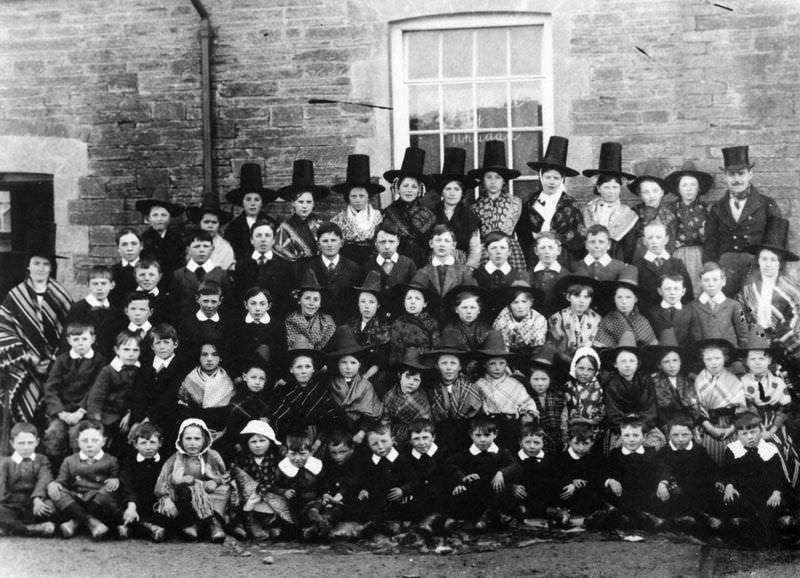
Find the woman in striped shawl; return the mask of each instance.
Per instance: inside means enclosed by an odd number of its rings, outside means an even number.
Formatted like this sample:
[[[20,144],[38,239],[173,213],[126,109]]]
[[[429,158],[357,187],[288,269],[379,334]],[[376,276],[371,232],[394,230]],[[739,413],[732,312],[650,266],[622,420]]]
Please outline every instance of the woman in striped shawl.
[[[5,374],[1,388],[8,390],[11,421],[27,421],[41,424],[41,405],[43,385],[56,354],[67,314],[73,302],[66,289],[51,277],[53,256],[50,251],[34,251],[29,258],[26,279],[10,291],[0,307],[0,373]]]

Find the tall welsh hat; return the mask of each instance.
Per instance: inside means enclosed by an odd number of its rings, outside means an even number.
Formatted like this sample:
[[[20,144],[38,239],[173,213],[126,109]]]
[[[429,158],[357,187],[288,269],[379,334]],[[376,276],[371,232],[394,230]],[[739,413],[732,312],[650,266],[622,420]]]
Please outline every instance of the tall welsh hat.
[[[435,182],[440,190],[448,183],[452,181],[457,181],[461,183],[464,188],[474,188],[478,184],[477,180],[471,177],[466,174],[466,158],[467,152],[465,149],[456,147],[449,147],[444,149],[444,159],[441,173],[430,175]]]
[[[184,205],[169,201],[167,189],[165,186],[156,186],[150,199],[141,199],[135,202],[135,209],[145,216],[148,215],[153,207],[161,207],[167,210],[172,218],[178,217],[183,213],[185,209]]]
[[[22,251],[12,251],[11,253],[22,256],[47,258],[52,264],[53,259],[67,259],[68,257],[61,255],[55,254],[57,224],[53,222],[45,221],[35,221],[27,224],[24,230],[22,247]]]
[[[566,165],[569,140],[567,138],[559,136],[551,136],[549,140],[547,148],[543,157],[537,162],[528,162],[527,164],[532,170],[541,171],[555,170],[567,177],[573,177],[579,175],[579,172],[571,168]]]
[[[248,162],[242,164],[240,168],[240,186],[226,193],[226,200],[232,204],[241,205],[244,196],[248,193],[256,193],[260,195],[264,203],[273,201],[276,197],[276,193],[271,189],[264,187],[263,184],[261,165],[257,163]]]
[[[587,169],[583,171],[583,175],[587,177],[592,177],[600,175],[606,175],[615,176],[631,180],[637,178],[633,174],[622,171],[622,144],[615,142],[606,142],[601,144],[598,169]]]
[[[469,171],[469,176],[479,180],[488,172],[496,172],[507,181],[515,179],[521,175],[520,171],[508,167],[506,155],[505,142],[496,140],[490,140],[485,143],[483,162],[481,167]]]
[[[325,197],[330,193],[330,189],[324,186],[315,184],[313,161],[305,159],[296,159],[293,164],[292,183],[277,190],[277,195],[287,201],[293,201],[296,197],[296,195],[307,192],[311,193],[315,201],[319,200]]]
[[[420,182],[427,182],[427,178],[424,172],[425,150],[415,147],[406,147],[400,170],[391,170],[387,171],[383,174],[383,178],[390,183],[397,179],[401,180],[406,177],[411,177]]]
[[[800,257],[786,248],[788,238],[789,224],[789,220],[782,218],[774,218],[769,223],[763,235],[761,243],[755,244],[746,248],[747,252],[757,255],[762,249],[766,249],[779,255],[783,261],[799,261]]]
[[[344,195],[346,201],[351,188],[364,188],[370,196],[383,192],[386,189],[382,185],[372,182],[370,171],[370,159],[368,155],[358,154],[352,154],[348,156],[347,165],[346,178],[344,182],[335,184],[330,189]]]
[[[711,174],[697,170],[693,162],[689,161],[685,161],[681,169],[671,173],[664,179],[666,183],[666,189],[674,194],[679,195],[679,187],[681,179],[685,176],[693,177],[698,180],[699,188],[698,195],[704,195],[714,186],[714,179]]]
[[[724,171],[731,170],[738,170],[743,168],[752,169],[756,164],[749,161],[749,148],[746,144],[741,146],[722,148],[724,166],[719,168]]]

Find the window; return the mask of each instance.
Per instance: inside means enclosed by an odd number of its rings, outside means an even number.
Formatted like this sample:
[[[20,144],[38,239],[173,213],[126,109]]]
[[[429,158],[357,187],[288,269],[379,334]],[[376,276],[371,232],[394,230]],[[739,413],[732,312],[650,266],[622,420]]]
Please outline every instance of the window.
[[[392,27],[392,62],[394,113],[394,157],[396,166],[400,164],[405,146],[418,146],[426,151],[426,172],[440,172],[443,148],[454,146],[467,149],[468,168],[475,168],[481,161],[486,140],[504,140],[509,161],[524,174],[515,184],[519,188],[529,188],[536,176],[524,163],[539,159],[544,133],[552,134],[552,74],[549,19],[541,15],[515,14],[489,14],[438,17],[399,23]]]

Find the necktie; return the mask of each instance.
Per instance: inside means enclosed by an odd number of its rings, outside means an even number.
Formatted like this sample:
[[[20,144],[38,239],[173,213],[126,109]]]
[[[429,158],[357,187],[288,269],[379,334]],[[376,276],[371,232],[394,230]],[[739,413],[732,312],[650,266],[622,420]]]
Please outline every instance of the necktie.
[[[502,271],[498,270],[496,270],[492,273],[491,277],[494,286],[499,287],[502,283],[503,279],[503,275]]]
[[[670,321],[673,321],[675,316],[676,310],[676,308],[674,307],[669,307],[668,309],[669,311],[669,315]]]
[[[597,278],[598,270],[600,267],[600,262],[596,260],[591,263],[590,268],[592,277]]]
[[[329,275],[333,273],[335,269],[335,266],[334,262],[330,262],[328,265],[328,273]]]
[[[763,384],[761,380],[758,380],[758,386],[759,398],[761,402],[765,402],[769,401],[770,397],[766,395],[766,393]]]
[[[741,201],[738,199],[734,199],[734,206],[736,210],[736,211],[740,211],[742,207],[742,201]]]
[[[390,259],[385,259],[382,265],[382,267],[383,271],[388,275],[390,274],[393,268],[394,264]]]
[[[437,268],[437,273],[440,286],[440,287],[444,285],[445,274],[446,274],[447,269],[447,265],[438,265]]]
[[[259,256],[258,261],[258,265],[264,265],[266,262],[267,261],[266,256],[264,253],[260,253]]]
[[[195,274],[197,278],[198,281],[202,283],[205,277],[206,273],[206,271],[201,267],[200,267],[195,270]]]
[[[76,359],[74,359],[74,370],[77,371],[80,369],[80,366],[83,359],[83,357],[79,357]]]

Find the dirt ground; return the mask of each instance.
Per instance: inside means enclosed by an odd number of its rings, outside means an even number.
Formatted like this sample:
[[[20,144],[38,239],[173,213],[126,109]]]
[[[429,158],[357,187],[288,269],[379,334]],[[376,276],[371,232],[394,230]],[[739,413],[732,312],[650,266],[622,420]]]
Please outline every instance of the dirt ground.
[[[227,578],[257,575],[297,577],[332,576],[460,577],[525,576],[562,577],[625,577],[730,576],[775,578],[799,576],[800,551],[746,551],[650,536],[637,543],[624,542],[615,536],[589,534],[566,540],[539,539],[531,536],[499,537],[482,537],[467,548],[447,554],[420,553],[419,549],[399,548],[390,544],[372,548],[344,543],[310,546],[291,544],[241,545],[231,540],[222,545],[173,543],[156,544],[140,541],[95,543],[82,536],[72,540],[0,538],[0,575],[6,578],[55,576],[108,576],[119,577],[172,576],[223,576]]]

